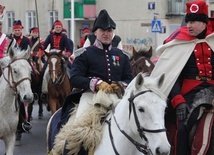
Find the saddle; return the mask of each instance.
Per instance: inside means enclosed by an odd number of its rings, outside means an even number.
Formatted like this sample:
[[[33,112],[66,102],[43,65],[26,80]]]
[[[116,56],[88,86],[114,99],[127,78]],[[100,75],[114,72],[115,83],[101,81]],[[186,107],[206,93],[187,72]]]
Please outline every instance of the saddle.
[[[192,154],[198,154],[199,150],[200,150],[205,147],[206,148],[208,148],[209,144],[208,141],[209,141],[211,133],[211,129],[213,125],[213,116],[209,115],[210,110],[213,108],[214,104],[214,88],[205,88],[197,93],[194,98],[193,102],[192,106],[193,105],[187,118],[186,125],[187,129],[189,133],[189,145],[191,146],[192,150]],[[208,142],[206,143],[204,143],[203,140],[206,141]],[[205,149],[201,152],[206,151],[208,151]],[[206,140],[205,140],[204,138],[206,138]]]

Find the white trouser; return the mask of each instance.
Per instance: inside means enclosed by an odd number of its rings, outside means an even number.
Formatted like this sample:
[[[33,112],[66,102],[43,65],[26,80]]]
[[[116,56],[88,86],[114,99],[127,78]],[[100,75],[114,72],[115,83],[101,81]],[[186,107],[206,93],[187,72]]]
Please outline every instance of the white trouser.
[[[81,116],[83,116],[85,112],[89,109],[90,109],[91,106],[93,106],[93,104],[92,100],[95,94],[96,93],[90,92],[84,92],[81,97],[80,100],[76,114],[76,119]]]

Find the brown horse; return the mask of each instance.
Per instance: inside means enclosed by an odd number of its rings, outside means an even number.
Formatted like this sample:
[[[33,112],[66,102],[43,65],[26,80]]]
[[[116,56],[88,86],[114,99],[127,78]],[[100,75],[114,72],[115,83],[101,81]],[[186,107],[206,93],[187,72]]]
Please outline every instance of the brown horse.
[[[131,68],[133,73],[134,77],[139,73],[141,72],[146,73],[148,73],[149,76],[152,71],[155,65],[153,63],[150,59],[152,56],[152,47],[147,51],[143,50],[139,50],[138,53],[133,46],[132,56],[133,55],[130,61]]]
[[[62,55],[62,51],[58,52],[45,52],[46,57],[47,55],[48,61],[50,78],[48,82],[48,103],[50,107],[52,114],[58,110],[62,105],[66,96],[70,94],[72,89],[69,80],[69,78],[66,71],[67,70],[67,66],[66,61],[68,61],[69,60],[64,60]]]

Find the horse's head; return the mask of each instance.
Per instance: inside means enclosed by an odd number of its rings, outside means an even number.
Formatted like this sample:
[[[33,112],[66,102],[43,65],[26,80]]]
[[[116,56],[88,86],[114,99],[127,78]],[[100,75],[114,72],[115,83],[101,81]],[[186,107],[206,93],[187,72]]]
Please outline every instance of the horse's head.
[[[140,50],[137,52],[133,47],[133,56],[130,62],[130,65],[134,76],[135,76],[139,73],[141,72],[144,73],[150,74],[152,71],[155,65],[153,63],[150,59],[152,55],[152,47],[150,47],[149,51]]]
[[[62,51],[57,52],[57,51],[55,52],[45,52],[45,54],[48,58],[49,69],[50,77],[52,83],[55,84],[59,83],[59,82],[63,77],[64,75],[65,77],[65,71],[62,58]]]
[[[126,90],[125,95],[129,102],[129,124],[132,132],[144,139],[144,143],[148,144],[152,154],[168,154],[170,150],[170,146],[167,139],[166,135],[166,131],[164,121],[164,117],[166,105],[166,99],[165,95],[161,92],[159,88],[161,87],[164,80],[164,74],[156,78],[147,77],[140,73],[135,78],[129,85]]]
[[[32,70],[30,65],[27,59],[29,58],[30,53],[29,46],[27,50],[21,50],[17,47],[15,47],[16,42],[14,40],[11,46],[8,51],[9,57],[4,58],[1,62],[1,66],[2,65],[4,69],[3,74],[4,78],[11,88],[19,95],[22,102],[29,103],[33,101],[33,92],[32,94],[30,79],[31,81],[31,72]]]

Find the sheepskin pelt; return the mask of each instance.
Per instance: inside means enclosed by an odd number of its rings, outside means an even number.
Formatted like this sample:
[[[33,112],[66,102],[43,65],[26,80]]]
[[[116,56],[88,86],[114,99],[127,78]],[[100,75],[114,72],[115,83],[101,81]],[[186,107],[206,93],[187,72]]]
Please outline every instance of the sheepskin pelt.
[[[77,155],[81,148],[82,146],[86,150],[90,149],[94,150],[98,144],[99,144],[102,138],[102,128],[101,119],[106,116],[108,112],[111,105],[116,106],[119,101],[121,101],[115,96],[117,95],[110,95],[105,93],[101,91],[100,91],[94,96],[93,101],[93,105],[95,106],[92,106],[81,117],[75,118],[75,114],[77,109],[77,106],[75,109],[72,113],[71,116],[68,121],[62,128],[58,134],[55,139],[54,146],[52,150],[52,155],[58,155],[63,153],[65,142],[67,143],[66,148],[69,152],[68,155]]]
[[[195,96],[193,100],[192,106],[190,110],[190,112],[187,117],[186,126],[187,124],[187,129],[190,131],[192,127],[201,117],[204,112],[204,109],[209,109],[213,107],[214,103],[214,88],[212,87],[208,88],[206,88],[199,91]]]

